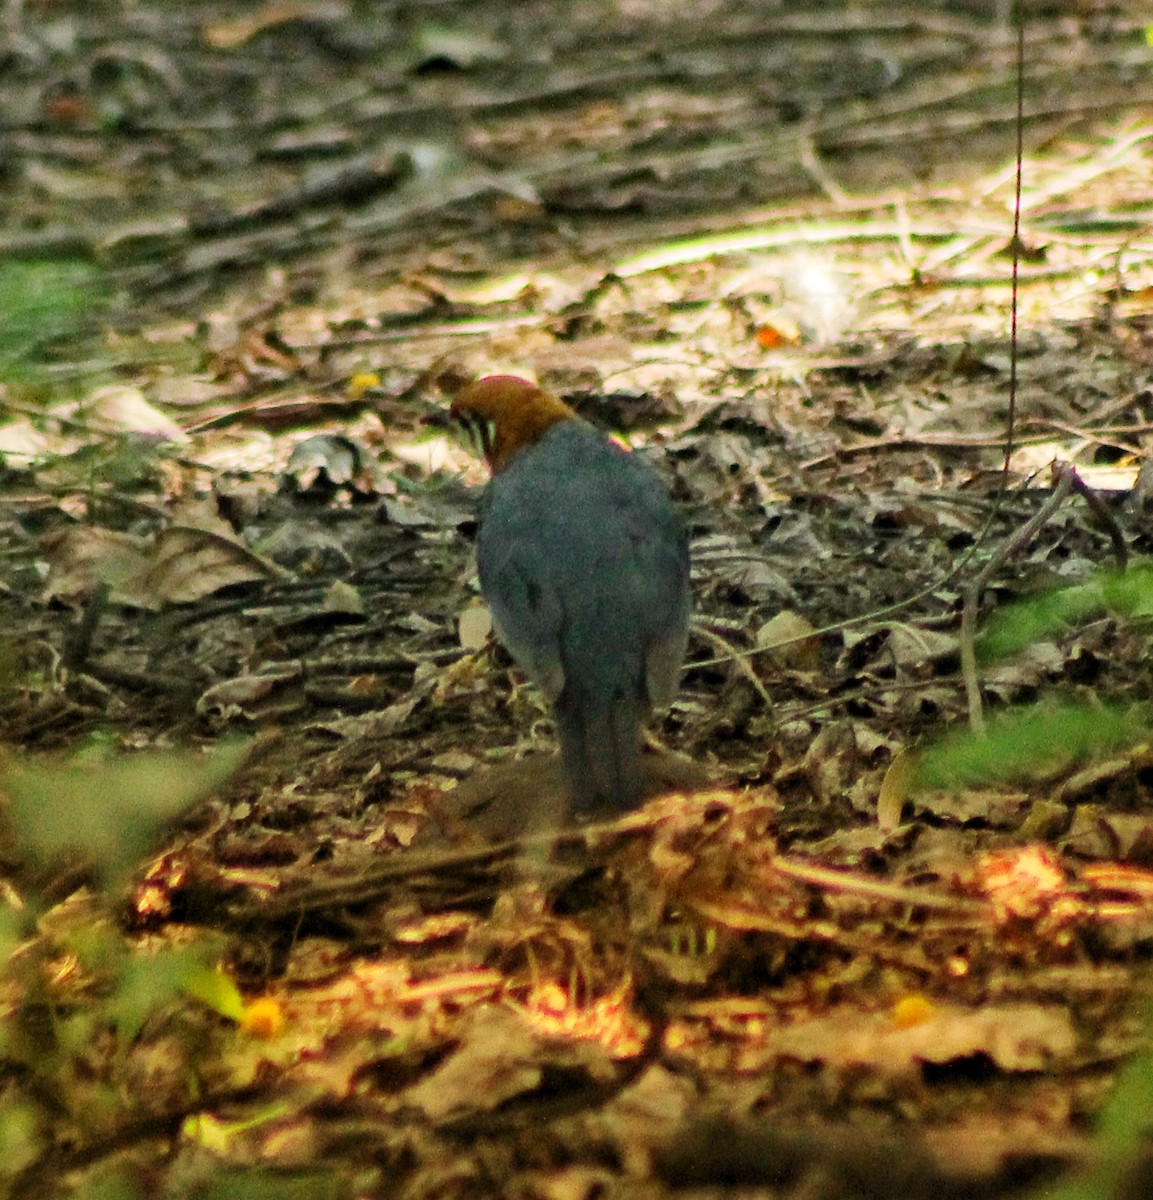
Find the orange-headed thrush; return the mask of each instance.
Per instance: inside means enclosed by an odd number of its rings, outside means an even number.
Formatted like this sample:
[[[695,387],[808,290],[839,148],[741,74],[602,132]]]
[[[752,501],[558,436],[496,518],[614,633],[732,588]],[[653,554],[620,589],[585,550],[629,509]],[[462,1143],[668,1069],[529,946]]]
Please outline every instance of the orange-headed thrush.
[[[565,770],[576,815],[609,814],[635,807],[641,800],[642,725],[652,709],[665,709],[673,698],[685,653],[690,613],[689,555],[686,531],[664,485],[652,466],[608,439],[558,398],[515,376],[489,376],[462,388],[451,405],[451,415],[465,427],[493,472],[483,500],[477,546],[480,582],[499,639],[553,706]]]

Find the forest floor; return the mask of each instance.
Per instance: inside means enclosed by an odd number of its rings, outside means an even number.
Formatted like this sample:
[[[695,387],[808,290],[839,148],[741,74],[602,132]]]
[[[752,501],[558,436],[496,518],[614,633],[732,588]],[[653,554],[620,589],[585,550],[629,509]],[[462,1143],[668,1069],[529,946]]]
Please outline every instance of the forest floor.
[[[704,0],[687,10],[658,0],[309,2],[258,5],[27,0],[0,11],[0,310],[0,618],[3,844],[0,1178],[15,1196],[592,1197],[747,1194],[810,1199],[1036,1195],[1149,1195],[1140,1085],[1117,1075],[1145,1043],[1153,926],[1153,752],[1146,737],[1116,739],[1152,702],[1146,589],[1119,610],[1102,579],[1152,548],[1147,457],[1153,414],[1153,50],[1139,6],[1083,0],[1026,5],[1020,237],[1014,242],[1017,40],[994,3]],[[461,379],[505,370],[532,376],[656,463],[690,525],[696,613],[683,683],[649,756],[654,799],[616,823],[559,831],[540,827],[560,788],[547,709],[487,633],[471,558],[481,467],[429,422]],[[964,602],[985,622],[1056,585],[1077,588],[1075,605],[965,680]],[[930,788],[915,756],[967,724],[979,698],[995,730],[979,770]],[[1010,337],[1014,249],[1021,281],[1015,358]]]

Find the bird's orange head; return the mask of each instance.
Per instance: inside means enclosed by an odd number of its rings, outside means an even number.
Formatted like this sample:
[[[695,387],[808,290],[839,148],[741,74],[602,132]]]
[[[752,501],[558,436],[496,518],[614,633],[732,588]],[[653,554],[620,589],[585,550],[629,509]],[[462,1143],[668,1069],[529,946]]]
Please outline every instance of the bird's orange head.
[[[509,374],[484,377],[464,388],[454,397],[449,413],[467,432],[474,444],[484,456],[494,474],[503,468],[518,451],[534,443],[551,427],[561,421],[576,419],[576,414],[567,404],[524,379]]]

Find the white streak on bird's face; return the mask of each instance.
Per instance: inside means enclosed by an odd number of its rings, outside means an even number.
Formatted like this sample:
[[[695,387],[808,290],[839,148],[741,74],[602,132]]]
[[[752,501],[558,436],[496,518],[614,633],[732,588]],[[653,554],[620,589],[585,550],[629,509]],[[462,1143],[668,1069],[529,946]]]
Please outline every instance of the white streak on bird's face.
[[[495,438],[495,424],[471,412],[459,412],[454,415],[453,425],[459,431],[471,452],[478,457],[490,461]]]

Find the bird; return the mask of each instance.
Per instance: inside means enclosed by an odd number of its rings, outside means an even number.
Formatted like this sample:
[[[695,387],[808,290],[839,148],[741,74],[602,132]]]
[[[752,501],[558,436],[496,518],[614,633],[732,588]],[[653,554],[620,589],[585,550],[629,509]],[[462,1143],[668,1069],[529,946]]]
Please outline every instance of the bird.
[[[552,705],[573,817],[610,817],[636,808],[641,803],[643,726],[649,715],[672,704],[687,645],[691,608],[689,547],[686,527],[657,471],[638,454],[629,452],[579,416],[562,400],[519,376],[493,374],[464,386],[453,398],[448,413],[486,460],[491,472],[481,503],[477,545],[478,575],[497,638]]]

